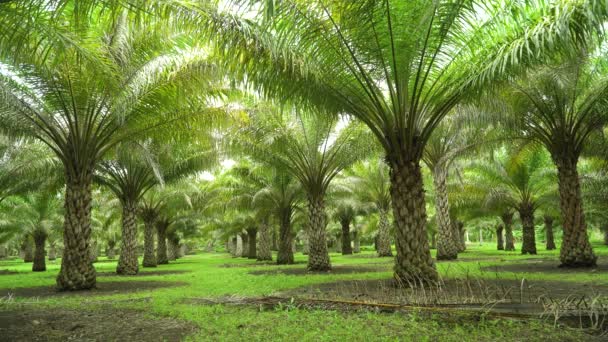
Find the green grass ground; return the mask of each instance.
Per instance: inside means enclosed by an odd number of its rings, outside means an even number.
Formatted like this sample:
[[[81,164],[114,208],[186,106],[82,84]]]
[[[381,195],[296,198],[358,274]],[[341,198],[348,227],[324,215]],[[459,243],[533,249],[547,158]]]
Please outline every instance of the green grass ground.
[[[192,304],[185,300],[192,298],[210,298],[228,296],[263,296],[307,285],[354,279],[382,279],[391,277],[390,267],[385,271],[345,274],[315,275],[294,275],[276,274],[254,275],[247,273],[253,270],[273,270],[279,268],[302,268],[306,265],[249,267],[255,260],[233,258],[226,254],[201,254],[183,257],[174,263],[140,271],[186,271],[186,273],[140,277],[107,276],[98,278],[99,283],[114,281],[173,281],[186,282],[185,286],[122,293],[81,296],[77,294],[59,297],[29,298],[4,298],[0,311],[16,306],[43,308],[67,307],[92,309],[110,303],[117,308],[134,308],[144,310],[151,318],[169,316],[193,322],[200,328],[190,339],[195,340],[282,340],[326,341],[347,340],[363,341],[378,340],[452,341],[479,340],[483,341],[506,340],[518,341],[545,340],[556,341],[589,339],[582,331],[568,328],[555,329],[550,323],[535,320],[523,321],[506,319],[446,320],[442,315],[400,314],[383,314],[368,312],[345,312],[329,310],[310,310],[285,307],[277,310],[262,311],[255,307]],[[540,251],[536,257],[522,256],[517,252],[496,252],[493,244],[471,245],[458,262],[439,263],[438,268],[443,277],[471,277],[493,279],[497,277],[514,277],[510,272],[489,272],[479,269],[485,266],[526,263],[533,259],[557,259],[559,251]],[[32,273],[30,264],[17,259],[0,261],[0,270],[18,271],[17,274],[0,275],[0,289],[41,286],[52,286],[59,267],[59,261],[48,262],[46,272]],[[590,283],[608,285],[607,272],[580,272],[518,273],[517,276],[532,280],[564,281],[581,284]],[[333,265],[362,265],[379,262],[371,252],[363,252],[371,257],[331,255]],[[95,265],[99,272],[112,272],[117,263],[102,258]],[[595,252],[605,261],[608,254],[608,247],[595,244]],[[295,261],[305,261],[307,257],[298,252]]]

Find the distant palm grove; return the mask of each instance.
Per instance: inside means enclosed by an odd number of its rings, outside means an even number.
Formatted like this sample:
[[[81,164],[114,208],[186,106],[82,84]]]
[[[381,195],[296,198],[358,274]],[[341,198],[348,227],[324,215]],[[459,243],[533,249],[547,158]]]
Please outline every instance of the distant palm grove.
[[[553,257],[562,272],[598,267],[597,242],[608,245],[608,60],[606,35],[608,2],[597,0],[308,0],[165,0],[1,0],[0,5],[0,259],[20,256],[36,272],[46,272],[48,261],[61,263],[54,277],[58,291],[92,290],[99,283],[95,264],[101,257],[114,261],[117,275],[133,276],[193,253],[225,252],[265,264],[292,265],[303,252],[307,272],[332,272],[333,252],[348,255],[369,251],[392,264],[392,280],[398,289],[443,284],[437,262],[455,260],[471,246],[490,241],[504,258],[557,249]]]

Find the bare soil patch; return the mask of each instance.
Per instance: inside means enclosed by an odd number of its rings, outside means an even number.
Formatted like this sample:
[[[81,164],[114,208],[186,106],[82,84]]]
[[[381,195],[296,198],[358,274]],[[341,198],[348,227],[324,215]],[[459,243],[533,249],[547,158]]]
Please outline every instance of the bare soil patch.
[[[524,272],[529,273],[573,274],[594,273],[608,273],[608,258],[603,258],[598,260],[598,266],[591,268],[587,267],[575,268],[569,268],[559,267],[560,263],[558,260],[534,259],[521,260],[516,263],[512,263],[499,265],[493,265],[480,268],[485,271],[498,272],[507,272],[520,273]]]
[[[264,270],[250,271],[249,274],[256,275],[275,275],[279,274],[290,275],[321,275],[344,274],[362,273],[371,272],[384,272],[392,269],[389,267],[379,265],[375,266],[362,266],[340,265],[334,265],[331,270],[327,271],[310,271],[306,268],[287,268],[268,270]]]
[[[192,323],[165,317],[159,317],[149,318],[141,311],[112,308],[108,306],[95,311],[58,308],[35,309],[27,308],[11,309],[4,307],[0,307],[0,341],[181,341],[188,335],[196,331],[197,327]]]
[[[181,286],[187,285],[187,283],[181,282],[149,281],[123,281],[121,282],[98,282],[95,289],[80,291],[59,291],[53,286],[46,286],[6,289],[0,289],[0,297],[39,297],[62,296],[91,296],[111,294],[129,293],[144,290]]]
[[[559,281],[531,281],[519,279],[447,279],[441,286],[427,287],[398,287],[393,279],[369,280],[353,280],[325,283],[307,286],[280,292],[280,296],[303,298],[353,300],[377,303],[408,304],[424,305],[429,304],[464,304],[511,303],[540,303],[546,300],[591,298],[608,295],[608,285]]]

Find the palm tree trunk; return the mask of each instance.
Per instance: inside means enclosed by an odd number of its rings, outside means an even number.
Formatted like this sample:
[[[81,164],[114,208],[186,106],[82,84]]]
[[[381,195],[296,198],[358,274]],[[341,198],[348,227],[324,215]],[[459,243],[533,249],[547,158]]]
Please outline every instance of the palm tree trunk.
[[[327,246],[326,231],[326,216],[323,197],[321,195],[316,197],[309,197],[308,206],[308,229],[309,243],[308,270],[313,271],[327,271],[331,269],[331,265]]]
[[[497,250],[503,250],[505,249],[503,236],[503,232],[504,228],[502,224],[498,224],[496,228],[497,244]]]
[[[168,238],[167,241],[167,257],[168,261],[174,261],[177,259],[176,250],[175,244],[174,244],[173,240]]]
[[[57,254],[56,250],[56,246],[54,242],[52,242],[49,247],[49,251],[48,258],[49,261],[53,261],[56,260],[56,254]]]
[[[554,157],[558,170],[560,200],[560,204],[563,223],[563,234],[560,255],[561,267],[587,267],[596,265],[597,257],[594,253],[587,234],[587,230],[584,213],[576,158],[558,158]]]
[[[63,255],[61,261],[61,268],[56,280],[58,289],[63,290],[78,290],[95,288],[96,282],[96,272],[90,259],[91,212],[91,204],[92,200],[91,193],[92,173],[86,173],[78,177],[66,176],[65,202],[64,205],[64,225],[63,234],[64,244]]]
[[[96,240],[92,240],[90,246],[90,253],[89,257],[91,262],[93,263],[98,261],[99,247]]]
[[[430,247],[432,249],[437,249],[437,241],[436,236],[438,235],[434,232],[431,232],[431,236]]]
[[[178,236],[173,234],[168,238],[169,250],[169,261],[173,261],[178,259],[183,256],[181,255],[180,240]]]
[[[122,206],[122,232],[121,251],[116,270],[116,274],[127,275],[137,275],[139,268],[136,250],[137,240],[137,204],[131,201],[125,201]]]
[[[272,261],[271,242],[272,238],[269,225],[267,219],[264,219],[260,225],[259,234],[260,238],[259,238],[257,258],[258,261]]]
[[[379,208],[379,217],[378,230],[376,242],[376,250],[379,257],[392,257],[391,243],[390,234],[390,228],[387,211]]]
[[[116,253],[115,252],[115,243],[116,242],[108,243],[108,244],[106,248],[106,257],[111,260],[115,258]]]
[[[352,245],[351,247],[350,226],[350,221],[348,220],[342,220],[341,223],[342,232],[341,237],[342,251],[342,255],[349,255],[353,254]]]
[[[142,263],[143,267],[157,267],[157,262],[155,252],[155,223],[154,219],[145,218],[144,223],[144,255]]]
[[[21,248],[23,252],[23,259],[25,263],[33,262],[34,260],[34,245],[30,236],[28,234],[24,239],[22,243]]]
[[[513,233],[512,229],[513,217],[513,212],[509,211],[506,211],[501,215],[501,219],[504,225],[505,231],[505,250],[508,251],[513,251],[515,250]]]
[[[244,258],[248,258],[249,256],[249,238],[247,234],[248,233],[241,233],[240,236],[241,236],[242,244],[242,252],[241,257]]]
[[[604,226],[603,233],[604,231],[604,244],[608,246],[608,226]]]
[[[449,209],[449,204],[446,184],[447,172],[443,166],[436,166],[433,170],[433,179],[436,197],[435,202],[438,232],[437,245],[437,260],[453,260],[457,259],[458,251],[457,240],[453,233],[453,228],[450,217]]]
[[[459,244],[458,249],[458,253],[466,251],[466,240],[465,235],[464,223],[458,220],[457,219],[454,223],[455,231],[456,236],[458,236]]]
[[[292,242],[293,236],[291,226],[291,210],[286,210],[282,212],[279,218],[280,222],[278,247],[277,264],[294,264],[294,255],[292,249]]]
[[[46,255],[45,248],[45,244],[47,236],[46,232],[42,230],[36,230],[33,234],[34,241],[35,245],[35,249],[33,261],[32,270],[34,272],[46,271],[45,256]]]
[[[257,259],[257,235],[258,231],[256,227],[251,227],[247,229],[248,239],[248,258],[251,259]]]
[[[523,240],[521,254],[537,254],[535,242],[534,212],[532,205],[526,203],[522,203],[518,209],[522,225],[523,235],[522,233]]]
[[[157,243],[156,256],[157,264],[161,265],[162,264],[168,264],[169,262],[167,254],[166,233],[166,229],[168,228],[168,224],[162,221],[160,222],[157,221],[156,225],[157,235]]]
[[[353,253],[360,253],[360,241],[359,232],[356,230],[354,230],[353,233]]]
[[[342,252],[342,244],[341,239],[342,241],[342,235],[341,231],[339,232],[338,232],[336,236],[330,240],[330,244],[329,247],[334,247],[337,254]]]
[[[556,249],[555,243],[554,241],[553,224],[554,218],[548,215],[545,215],[544,218],[545,229],[546,239],[546,249],[548,250],[552,250]]]
[[[396,242],[397,254],[395,268],[395,278],[401,284],[410,286],[421,283],[434,283],[439,279],[430,251],[426,228],[426,207],[423,183],[419,160],[407,162],[392,162],[390,175],[391,181],[391,194],[396,232]]]

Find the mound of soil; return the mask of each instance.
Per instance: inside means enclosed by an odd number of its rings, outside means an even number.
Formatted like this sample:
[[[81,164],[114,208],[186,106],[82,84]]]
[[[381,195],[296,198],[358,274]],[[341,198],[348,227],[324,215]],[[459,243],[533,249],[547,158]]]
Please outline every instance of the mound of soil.
[[[388,267],[378,266],[374,267],[362,266],[348,266],[346,265],[342,266],[338,265],[332,267],[331,271],[310,271],[306,268],[286,268],[270,270],[264,270],[250,271],[249,274],[256,275],[276,275],[280,274],[289,275],[321,275],[344,274],[362,273],[371,272],[385,272],[390,270],[392,268]]]
[[[530,273],[558,273],[562,274],[583,273],[608,273],[608,260],[600,259],[597,266],[592,268],[567,268],[559,267],[560,263],[558,260],[534,259],[527,259],[527,260],[515,263],[511,263],[502,265],[494,265],[480,268],[485,271],[496,272],[506,272],[519,273],[523,272]]]
[[[39,309],[17,309],[7,310],[0,308],[0,340],[5,341],[180,341],[197,330],[196,326],[191,323],[164,317],[160,317],[152,319],[148,318],[141,311],[120,309],[105,307],[95,311],[57,308]]]
[[[575,299],[586,298],[591,299],[599,295],[608,293],[608,285],[559,281],[532,281],[517,279],[447,279],[441,286],[421,288],[398,287],[393,279],[384,279],[382,280],[352,280],[318,284],[294,289],[280,293],[281,296],[300,298],[358,300],[380,303],[405,304],[440,304],[493,303],[497,302],[510,303],[538,303],[546,300],[570,298]]]
[[[181,282],[149,281],[123,281],[121,282],[98,282],[95,289],[80,291],[59,291],[53,286],[47,286],[7,289],[0,289],[0,297],[39,297],[62,296],[90,296],[126,293],[154,289],[187,285],[187,283]]]

